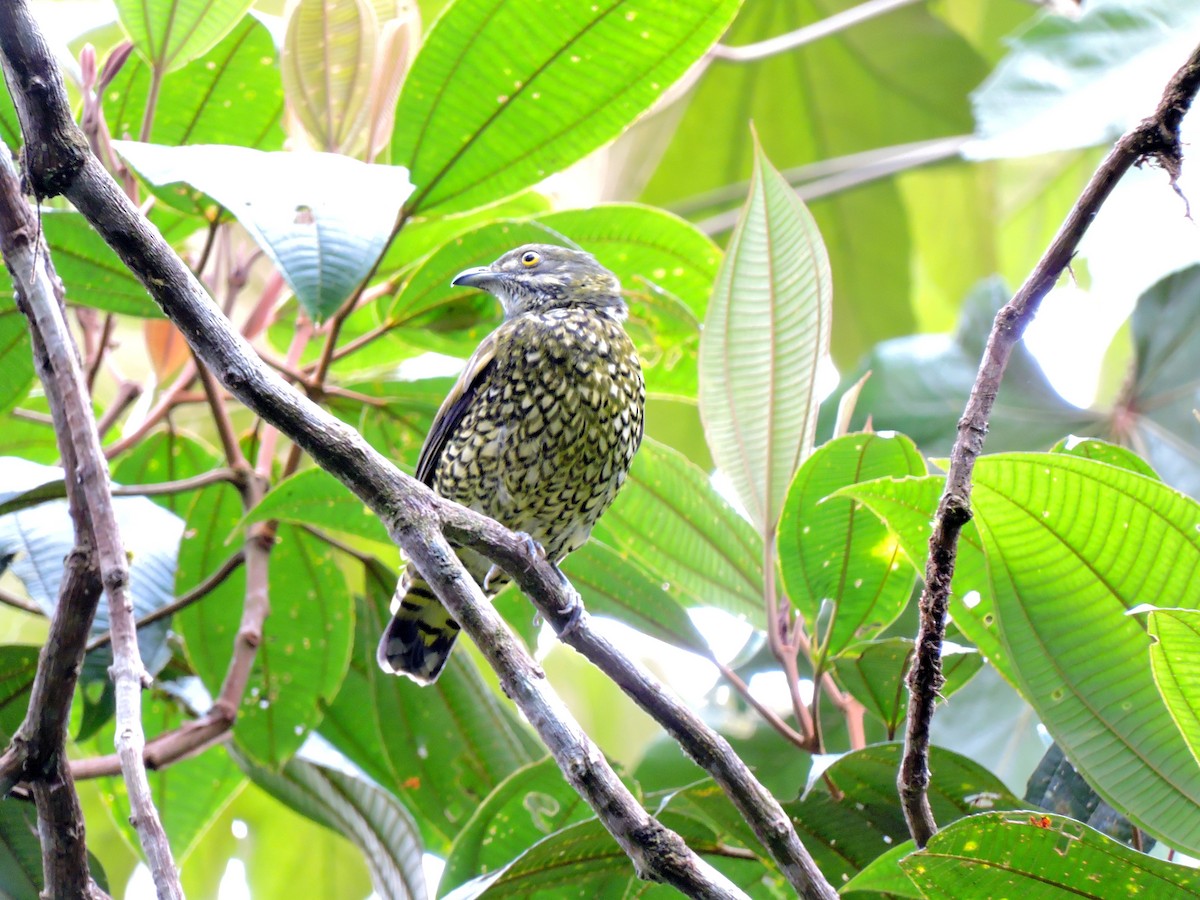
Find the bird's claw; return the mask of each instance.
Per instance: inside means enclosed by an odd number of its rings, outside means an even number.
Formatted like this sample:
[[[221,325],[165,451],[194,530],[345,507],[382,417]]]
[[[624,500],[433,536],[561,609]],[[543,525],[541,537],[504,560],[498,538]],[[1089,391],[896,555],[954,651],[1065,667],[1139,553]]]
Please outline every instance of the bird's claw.
[[[503,576],[503,570],[498,565],[492,564],[483,579],[482,588],[485,593],[489,591],[492,580]]]

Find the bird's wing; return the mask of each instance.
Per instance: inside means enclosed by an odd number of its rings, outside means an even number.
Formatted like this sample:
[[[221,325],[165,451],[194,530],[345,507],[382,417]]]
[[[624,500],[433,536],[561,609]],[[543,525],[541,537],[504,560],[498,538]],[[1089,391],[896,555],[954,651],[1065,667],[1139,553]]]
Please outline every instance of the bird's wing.
[[[486,379],[493,366],[497,343],[498,330],[488,335],[477,348],[437,413],[423,446],[417,463],[416,478],[431,487],[438,463],[449,439],[473,402],[480,384]]]

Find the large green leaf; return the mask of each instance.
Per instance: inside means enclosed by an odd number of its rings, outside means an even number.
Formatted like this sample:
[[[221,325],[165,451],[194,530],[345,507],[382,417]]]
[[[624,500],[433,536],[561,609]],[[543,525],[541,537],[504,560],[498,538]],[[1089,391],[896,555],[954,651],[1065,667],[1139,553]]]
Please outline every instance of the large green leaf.
[[[1160,608],[1150,611],[1148,618],[1148,631],[1154,641],[1150,649],[1152,669],[1156,683],[1173,718],[1196,759],[1200,762],[1200,665],[1200,610]]]
[[[801,838],[826,878],[838,886],[892,846],[908,839],[908,829],[896,798],[895,778],[904,747],[901,743],[876,744],[843,756],[825,772],[843,796],[835,800],[822,781],[803,798],[784,805]],[[1021,808],[1022,802],[1010,793],[997,778],[972,760],[934,745],[930,754],[930,768],[937,774],[930,783],[929,801],[937,821],[943,825],[981,810]]]
[[[168,145],[217,143],[233,144],[265,150],[281,149],[285,136],[280,123],[284,103],[275,47],[268,29],[253,16],[246,16],[223,40],[202,57],[163,78],[149,139],[152,143]],[[136,56],[130,57],[103,93],[103,107],[106,123],[114,136],[134,138],[140,133],[142,117],[149,94],[151,78],[150,65]]]
[[[424,687],[382,671],[374,658],[378,639],[388,618],[395,577],[381,567],[369,566],[366,572],[367,597],[357,603],[355,647],[350,667],[335,701],[326,710],[320,732],[376,781],[395,794],[417,819],[427,849],[443,854],[479,803],[509,774],[544,754],[528,729],[485,683],[466,649],[459,647],[435,685]]]
[[[274,488],[246,517],[247,523],[274,519],[350,533],[382,543],[390,542],[386,528],[367,507],[331,475],[321,469],[315,468],[294,475]]]
[[[439,894],[444,895],[469,879],[503,867],[539,840],[572,823],[592,818],[592,810],[567,783],[554,760],[548,757],[517,770],[499,784],[477,809],[455,838],[439,886]]]
[[[165,72],[179,67],[205,53],[236,25],[251,5],[252,0],[116,0],[117,11],[122,25],[142,54],[157,68]]]
[[[835,668],[839,680],[847,690],[886,725],[889,740],[893,739],[906,715],[908,695],[905,681],[914,653],[914,641],[909,638],[894,637],[851,646],[839,656]],[[939,699],[944,700],[967,683],[980,669],[983,662],[981,654],[973,650],[944,644],[942,650],[942,671],[945,681],[938,691]]]
[[[1186,59],[1200,37],[1200,6],[1169,0],[1093,0],[1085,5],[1078,20],[1047,14],[1015,39],[1012,49],[974,96],[978,139],[966,151],[976,157],[1023,156],[1110,142],[1152,111],[1168,79]]]
[[[237,146],[213,145],[174,147],[119,141],[114,145],[144,179],[159,186],[184,182],[209,195],[232,212],[278,268],[310,316],[320,320],[338,309],[369,273],[386,244],[399,209],[412,189],[405,170],[397,167],[369,165],[335,154],[264,152]]]
[[[397,109],[391,159],[410,168],[419,191],[410,203],[412,210],[462,211],[512,194],[575,161],[617,135],[681,76],[725,30],[739,4],[738,0],[682,5],[669,0],[608,0],[593,4],[573,3],[556,7],[551,15],[537,0],[463,0],[450,6],[431,29],[408,77]]]
[[[924,574],[931,526],[945,482],[942,477],[930,476],[923,478],[885,479],[846,486],[839,493],[860,501],[885,523],[898,540],[903,551],[919,574]],[[1008,653],[997,631],[992,589],[989,584],[987,566],[977,525],[969,521],[960,534],[951,592],[951,615],[960,629],[992,664],[1010,681],[1015,680],[1010,668]]]
[[[854,434],[841,437],[821,447],[803,463],[788,493],[778,536],[780,569],[788,596],[804,617],[809,633],[817,639],[817,656],[824,659],[837,656],[851,644],[876,637],[901,613],[912,591],[913,573],[899,546],[881,521],[850,498],[830,496],[846,485],[886,477],[900,478],[925,474],[925,464],[915,445],[904,435]],[[824,603],[832,606],[828,619],[819,619]]]
[[[1200,535],[1196,530],[1200,505],[1157,481],[1101,462],[1059,454],[1014,454],[980,458],[975,471],[974,507],[987,558],[1000,632],[1022,692],[1036,709],[1043,723],[1098,792],[1148,833],[1190,852],[1200,848],[1200,768],[1171,718],[1147,663],[1150,639],[1140,621],[1126,613],[1135,606],[1168,597],[1180,608],[1200,608]]]
[[[700,342],[700,408],[716,465],[730,477],[752,521],[766,540],[772,540],[792,475],[812,449],[818,412],[817,372],[829,348],[832,292],[828,258],[815,223],[800,199],[760,150],[756,157],[749,196],[719,273]]]
[[[162,313],[141,284],[129,271],[116,254],[91,227],[80,213],[44,210],[41,214],[41,223],[56,271],[65,285],[67,302],[112,312],[144,317],[161,317]]]
[[[745,192],[729,190],[751,176],[752,150],[743,138],[747,122],[753,122],[769,158],[784,171],[841,156],[971,131],[972,124],[966,93],[987,71],[977,54],[925,4],[914,4],[790,51],[749,62],[711,64],[693,92],[678,127],[664,137],[650,134],[626,152],[635,159],[657,157],[656,139],[671,141],[641,198],[695,218],[739,203]],[[833,353],[840,366],[850,367],[877,341],[913,332],[917,320],[913,300],[914,259],[905,199],[893,180],[864,185],[809,201],[830,256],[835,279]],[[857,4],[856,0],[748,0],[723,42],[742,45],[787,34]]]
[[[282,59],[283,80],[294,111],[317,148],[331,152],[348,151],[364,122],[378,39],[376,17],[370,3],[365,0],[299,0],[288,8]]]
[[[1200,375],[1194,362],[1200,350],[1200,266],[1194,266],[1162,279],[1139,298],[1131,321],[1136,357],[1135,368],[1120,407],[1112,412],[1110,428],[1100,434],[1134,447],[1170,484],[1195,496],[1200,496],[1200,423],[1192,412],[1200,406]]]
[[[421,900],[427,896],[419,829],[411,815],[394,796],[373,783],[332,767],[297,756],[278,773],[257,766],[242,757],[238,759],[254,781],[278,799],[304,815],[342,834],[360,849],[369,867],[376,893],[383,900]]]
[[[655,578],[632,559],[612,549],[596,539],[592,539],[568,558],[561,567],[581,595],[587,608],[591,613],[609,616],[658,639],[704,655],[709,653],[708,645],[684,609],[659,578]]]
[[[272,613],[267,620],[233,733],[240,749],[261,765],[277,769],[292,755],[319,720],[328,701],[336,694],[347,665],[354,631],[353,612],[345,580],[327,545],[296,526],[283,525],[270,554],[268,592]],[[185,609],[176,619],[191,662],[213,695],[219,690],[231,660],[245,602],[246,575],[240,568],[201,602]],[[197,498],[188,516],[188,530],[180,549],[179,590],[192,586],[213,570],[231,551],[225,540],[240,518],[240,503],[234,490],[223,488],[206,490]]]
[[[593,535],[615,552],[630,559],[661,582],[669,594],[687,607],[714,606],[744,617],[761,628],[763,624],[762,541],[749,524],[737,514],[712,486],[709,476],[675,450],[648,439],[643,442],[622,492],[593,530]]]
[[[113,482],[125,485],[148,485],[191,478],[221,466],[221,458],[215,450],[195,437],[175,429],[153,433],[141,441],[115,463],[112,470]],[[199,492],[194,491],[159,495],[148,499],[178,515],[185,515]]]
[[[15,153],[21,146],[23,142],[19,120],[6,85],[0,84],[0,138],[11,152]]]
[[[648,898],[676,898],[680,893],[670,886],[640,881],[628,858],[596,818],[566,826],[534,844],[502,868],[459,886],[446,900],[517,898],[524,900],[550,900],[564,896],[564,885],[573,893],[598,900],[620,900],[633,896]],[[718,868],[755,900],[780,897],[772,887],[764,883],[764,869],[757,859],[729,852],[730,847],[709,822],[684,814],[668,814],[660,817],[663,823],[682,837],[690,848]]]
[[[933,836],[924,850],[914,852],[911,843],[897,849],[843,888],[843,893],[864,890],[895,892],[928,900],[989,900],[998,896],[1048,900],[1091,898],[1098,900],[1133,897],[1178,898],[1200,897],[1200,874],[1197,870],[1155,859],[1120,844],[1079,822],[1057,815],[995,812],[972,816],[950,825]]]

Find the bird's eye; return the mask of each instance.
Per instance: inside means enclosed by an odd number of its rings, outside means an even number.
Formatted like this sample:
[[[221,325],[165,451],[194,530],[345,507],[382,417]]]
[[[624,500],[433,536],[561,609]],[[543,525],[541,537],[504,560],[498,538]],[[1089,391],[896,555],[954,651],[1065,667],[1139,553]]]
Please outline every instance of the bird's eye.
[[[532,267],[538,264],[542,258],[537,252],[531,251],[526,251],[521,257],[522,264],[526,267]]]

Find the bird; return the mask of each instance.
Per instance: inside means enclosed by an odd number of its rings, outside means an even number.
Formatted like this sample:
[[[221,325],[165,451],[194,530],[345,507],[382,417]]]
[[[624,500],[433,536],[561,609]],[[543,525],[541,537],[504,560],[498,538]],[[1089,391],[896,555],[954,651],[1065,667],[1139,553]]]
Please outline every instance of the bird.
[[[617,277],[586,251],[548,244],[527,244],[503,254],[491,264],[468,269],[455,276],[451,285],[484,290],[497,298],[505,311],[502,323],[481,342],[438,411],[419,455],[415,476],[437,493],[529,536],[556,565],[587,541],[592,528],[622,487],[644,432],[645,385],[636,349],[623,324],[628,312]],[[386,672],[408,677],[421,684],[433,684],[448,660],[460,627],[411,565],[402,575],[377,652],[378,665]],[[456,553],[490,599],[507,583],[507,577],[476,551],[461,547]]]

